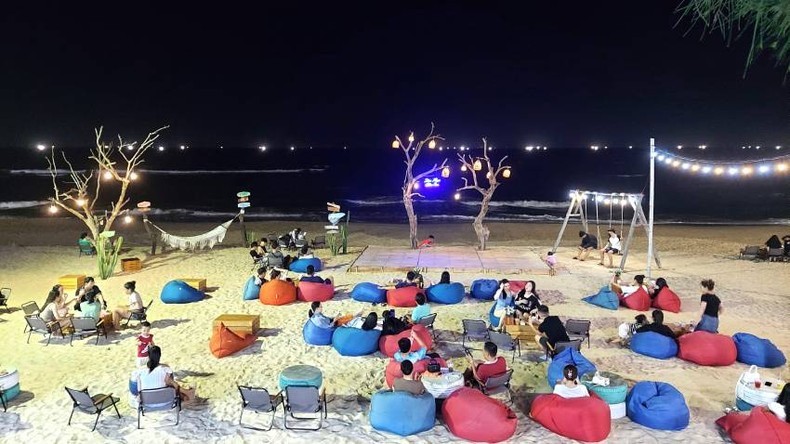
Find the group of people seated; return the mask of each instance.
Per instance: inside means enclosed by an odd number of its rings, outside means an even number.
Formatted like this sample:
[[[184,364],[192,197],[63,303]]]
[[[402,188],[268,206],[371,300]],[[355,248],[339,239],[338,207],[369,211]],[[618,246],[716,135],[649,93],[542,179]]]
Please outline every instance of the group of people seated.
[[[782,249],[782,254],[785,256],[790,256],[790,234],[784,236],[780,239],[777,235],[772,235],[765,243],[760,250],[759,257],[764,259],[769,257],[769,250],[775,250]]]

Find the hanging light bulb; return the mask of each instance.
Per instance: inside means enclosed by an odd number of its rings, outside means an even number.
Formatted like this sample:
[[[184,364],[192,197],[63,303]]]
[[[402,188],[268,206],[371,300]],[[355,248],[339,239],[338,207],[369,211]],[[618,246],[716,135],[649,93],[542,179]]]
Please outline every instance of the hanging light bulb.
[[[482,170],[482,163],[479,159],[475,160],[475,161],[473,165],[473,169],[476,171],[478,171]]]
[[[705,166],[701,168],[701,172],[704,174],[707,174],[711,172],[712,168],[709,166]]]
[[[576,193],[575,191],[571,191],[572,192],[569,192],[568,196],[570,197],[568,198],[575,199],[576,197]]]
[[[776,167],[777,171],[782,172],[784,172],[788,170],[788,165],[785,163],[779,163]]]
[[[604,204],[607,205],[611,204],[611,200],[609,198],[605,198],[604,200]]]
[[[48,209],[49,213],[53,214],[58,212],[58,209],[56,205],[52,204],[51,204]]]
[[[693,172],[697,172],[700,168],[700,166],[696,164],[691,166],[691,171]]]
[[[493,177],[491,172],[490,171],[486,173],[486,177],[487,179],[491,179]]]
[[[450,174],[450,168],[448,167],[444,167],[442,170],[441,174],[443,178],[448,178]]]
[[[753,172],[753,167],[749,166],[746,166],[741,169],[741,174],[745,176],[751,175]]]
[[[680,166],[681,162],[676,160],[672,162],[672,166],[675,167],[676,167]]]
[[[131,223],[132,222],[132,218],[131,216],[127,214],[124,218],[124,223],[127,224]]]
[[[420,187],[420,186],[419,182],[414,182],[413,188],[414,190],[418,190]]]
[[[111,172],[110,171],[106,171],[103,173],[103,177],[105,180],[109,180],[113,177]]]
[[[620,205],[623,206],[625,206],[627,202],[627,200],[625,199],[621,199],[620,201]]]
[[[462,172],[466,172],[467,170],[467,168],[465,164],[461,166],[461,170]]]
[[[414,135],[415,134],[411,133],[408,138],[409,142],[414,142],[415,138],[414,139]]]
[[[723,174],[724,170],[724,168],[722,167],[715,167],[713,171],[715,175],[719,175]]]
[[[511,170],[508,168],[504,170],[503,171],[502,176],[505,178],[510,178],[511,174]]]
[[[82,207],[86,205],[86,200],[83,198],[81,197],[77,199],[76,200],[75,202],[77,206]]]
[[[398,140],[393,140],[392,144],[392,148],[396,149],[400,148],[400,144]]]
[[[134,181],[135,180],[138,178],[138,174],[136,172],[132,172],[130,175],[130,180]]]
[[[436,141],[434,140],[430,140],[428,144],[429,149],[433,149],[436,148]]]
[[[612,200],[612,204],[617,205],[620,203],[620,202],[618,198],[615,198]]]
[[[454,199],[456,200],[460,200],[461,195],[458,192],[454,194]]]

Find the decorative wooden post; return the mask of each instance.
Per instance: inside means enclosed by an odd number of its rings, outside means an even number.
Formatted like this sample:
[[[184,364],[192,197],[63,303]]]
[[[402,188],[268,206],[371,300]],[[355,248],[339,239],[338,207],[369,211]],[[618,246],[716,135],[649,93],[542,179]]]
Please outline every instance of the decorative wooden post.
[[[240,210],[239,216],[239,220],[241,225],[242,235],[242,246],[247,247],[248,243],[246,227],[244,220],[245,209],[250,207],[249,197],[251,193],[247,191],[242,191],[237,193],[238,201],[237,205]]]
[[[155,255],[156,251],[158,236],[156,236],[149,226],[150,222],[148,221],[147,214],[150,210],[151,204],[149,201],[144,201],[137,204],[138,211],[141,213],[144,227],[151,240],[151,255]],[[164,254],[164,246],[162,251]]]

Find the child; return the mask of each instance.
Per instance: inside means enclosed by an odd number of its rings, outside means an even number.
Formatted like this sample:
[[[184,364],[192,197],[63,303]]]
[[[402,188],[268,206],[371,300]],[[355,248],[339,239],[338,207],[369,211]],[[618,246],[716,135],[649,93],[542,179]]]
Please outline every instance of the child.
[[[151,324],[144,320],[141,324],[142,330],[137,339],[137,354],[136,363],[138,367],[144,366],[148,363],[149,357],[149,349],[154,346],[153,336],[150,332]]]
[[[431,234],[424,240],[418,245],[418,249],[421,248],[426,248],[431,247],[433,246],[435,241],[435,237]]]
[[[606,342],[614,343],[618,343],[625,347],[629,345],[630,340],[638,329],[648,324],[647,318],[644,314],[640,314],[634,317],[635,323],[623,323],[618,326],[618,336],[619,337]]]
[[[557,258],[552,251],[548,251],[546,257],[542,258],[544,262],[549,268],[549,276],[555,276],[556,272],[555,267],[557,263]]]

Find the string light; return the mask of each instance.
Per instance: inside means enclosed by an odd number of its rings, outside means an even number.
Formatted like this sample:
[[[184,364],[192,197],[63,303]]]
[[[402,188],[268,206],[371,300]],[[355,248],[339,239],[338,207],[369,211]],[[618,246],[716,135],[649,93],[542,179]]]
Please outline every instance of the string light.
[[[159,147],[158,145],[158,149],[161,153],[161,151],[164,151],[165,147],[160,145]]]
[[[414,139],[414,135],[415,134],[411,133],[408,139],[409,143],[414,142],[415,138]]]
[[[103,173],[103,177],[105,180],[109,180],[113,177],[111,172],[110,171],[106,171]]]
[[[136,172],[132,172],[130,175],[130,180],[134,181],[135,180],[138,178],[138,174]]]
[[[461,167],[461,171],[464,172],[468,171],[467,170],[467,169],[466,165],[462,165]]]
[[[39,144],[36,146],[37,150],[42,151],[44,151],[46,148],[46,146],[42,144]]]
[[[262,151],[266,151],[267,147],[265,145],[261,145],[260,147],[259,145],[259,150]],[[394,143],[396,143],[395,141]]]
[[[457,192],[457,193],[454,194],[454,199],[456,200],[460,200],[461,194]]]
[[[75,203],[76,203],[77,206],[82,207],[86,205],[86,201],[85,199],[80,197],[81,198],[76,199]]]
[[[448,167],[444,167],[442,170],[441,174],[443,178],[448,178],[450,175],[450,168]]]
[[[699,172],[705,175],[712,173],[717,176],[726,175],[733,177],[750,177],[758,173],[762,176],[768,176],[772,172],[785,172],[789,170],[788,162],[790,155],[779,156],[767,159],[724,162],[717,165],[712,165],[702,160],[680,156],[666,152],[657,152],[654,157],[659,161],[669,166],[694,173]],[[705,147],[705,145],[700,145],[700,147]]]
[[[124,218],[124,223],[127,224],[131,223],[132,221],[132,217],[128,215],[127,214]]]
[[[511,174],[511,170],[508,168],[507,168],[503,170],[502,176],[505,178],[510,178]]]

